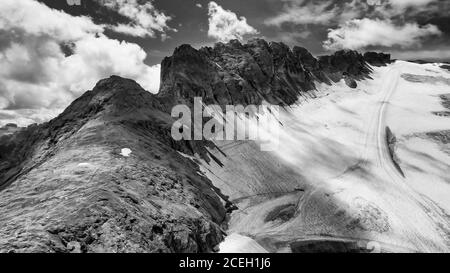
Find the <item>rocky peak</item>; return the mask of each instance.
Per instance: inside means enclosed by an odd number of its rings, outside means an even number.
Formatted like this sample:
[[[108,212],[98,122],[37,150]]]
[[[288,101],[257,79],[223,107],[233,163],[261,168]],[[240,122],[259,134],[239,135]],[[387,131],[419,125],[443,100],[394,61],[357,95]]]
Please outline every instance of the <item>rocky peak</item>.
[[[151,94],[143,89],[138,83],[133,80],[124,78],[117,76],[113,75],[108,78],[100,80],[93,89],[90,94],[86,93],[84,96],[91,99],[90,104],[111,102],[112,103],[127,101],[131,102],[133,101],[138,104],[143,102],[134,100],[136,96],[145,97],[149,100],[153,100]]]
[[[307,49],[303,47],[296,46],[293,48],[293,52],[296,57],[297,58],[301,61],[306,68],[317,68],[317,60]]]
[[[125,113],[134,113],[141,109],[163,109],[161,105],[153,94],[145,90],[136,82],[134,80],[128,79],[113,75],[108,78],[100,80],[92,90],[85,93],[71,104],[58,118],[65,121],[75,119],[79,119],[79,117],[91,116],[99,112],[103,111],[104,115],[117,116],[123,115]]]
[[[214,66],[207,58],[205,54],[193,48],[189,45],[183,45],[176,48],[172,56],[164,58],[161,65],[161,84],[160,91],[158,95],[160,97],[172,100],[171,103],[175,103],[181,101],[191,99],[195,96],[201,96],[207,98],[211,97],[212,91],[210,85],[212,80],[217,76],[215,72]],[[205,88],[200,89],[201,85]]]
[[[271,42],[270,41],[269,46],[275,59],[279,59],[284,58],[291,57],[292,52],[290,48],[285,44],[281,42]]]
[[[391,55],[389,54],[374,52],[366,52],[364,55],[364,57],[365,61],[372,65],[377,66],[384,66],[389,63],[391,62]]]
[[[158,96],[170,104],[183,102],[189,104],[194,96],[201,96],[206,104],[259,104],[262,100],[281,105],[288,105],[294,103],[303,92],[315,89],[315,82],[324,82],[328,84],[344,79],[350,87],[356,87],[357,81],[368,77],[371,72],[368,61],[373,64],[375,58],[379,64],[388,62],[389,57],[380,55],[374,56],[370,54],[364,56],[355,51],[339,51],[331,55],[315,58],[307,49],[300,47],[289,48],[286,44],[275,42],[267,43],[264,39],[253,39],[244,44],[237,40],[232,40],[227,43],[218,43],[213,47],[205,47],[197,50],[188,45],[183,45],[177,48],[172,56],[165,58],[162,64],[161,89]]]
[[[97,82],[96,86],[73,102],[62,114],[47,123],[31,126],[12,135],[0,137],[0,188],[1,198],[0,212],[7,224],[0,228],[0,247],[3,251],[32,252],[210,252],[224,238],[220,226],[226,218],[226,204],[231,203],[200,172],[199,166],[179,153],[205,155],[207,142],[174,141],[169,131],[173,121],[168,112],[158,110],[159,99],[142,88],[134,81],[115,76]],[[125,157],[121,153],[124,147],[133,153]],[[21,230],[21,237],[17,238],[17,230]],[[33,201],[24,197],[32,195]],[[30,218],[33,223],[30,229]]]
[[[350,87],[355,88],[357,84],[356,85],[356,81],[361,79],[368,78],[372,70],[364,59],[363,55],[362,55],[356,51],[350,50],[342,50],[334,53],[334,54],[326,56],[320,56],[318,60],[319,64],[320,70],[326,74],[328,78],[335,82],[344,79]]]
[[[141,87],[134,80],[123,78],[119,76],[115,75],[112,75],[108,78],[106,78],[99,81],[96,85],[93,90],[98,92],[104,90],[108,92],[114,92],[119,91],[125,89],[141,89]]]

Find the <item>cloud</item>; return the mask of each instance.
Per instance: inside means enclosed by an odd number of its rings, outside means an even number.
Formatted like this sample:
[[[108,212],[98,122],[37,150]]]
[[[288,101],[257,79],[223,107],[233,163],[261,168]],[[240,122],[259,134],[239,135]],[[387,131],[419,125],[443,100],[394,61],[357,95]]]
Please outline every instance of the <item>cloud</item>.
[[[324,48],[328,50],[351,49],[359,49],[371,46],[382,46],[389,47],[396,46],[407,47],[420,46],[423,38],[435,35],[440,35],[441,31],[436,26],[432,25],[419,26],[417,23],[408,23],[401,25],[396,25],[390,20],[366,19],[355,19],[341,25],[335,29],[330,29],[328,33],[328,38],[324,43]]]
[[[292,47],[297,46],[304,43],[306,39],[309,39],[312,33],[308,30],[300,30],[296,31],[280,31],[274,35],[269,37],[263,36],[262,38],[266,40],[269,40],[280,41]]]
[[[9,123],[14,123],[21,127],[24,127],[34,123],[42,123],[49,120],[54,117],[61,113],[64,109],[48,109],[44,108],[42,109],[29,109],[7,110],[0,110],[0,127],[1,127]]]
[[[431,3],[441,1],[439,0],[366,0],[366,3],[370,6],[375,6],[382,7],[386,9],[390,8],[399,12],[403,11],[408,8],[415,8],[422,7],[426,6]]]
[[[393,6],[395,8],[401,9],[403,10],[409,7],[418,7],[425,6],[433,2],[437,2],[439,0],[389,0],[389,4]]]
[[[436,3],[440,0],[354,0],[350,1],[306,0],[281,0],[284,4],[281,12],[277,15],[265,20],[266,25],[281,27],[284,24],[288,23],[296,25],[314,24],[315,25],[325,25],[345,23],[350,20],[367,18],[372,19],[391,19],[397,15],[406,16],[413,15],[418,13],[425,12],[434,8],[429,4]]]
[[[258,31],[247,23],[246,17],[237,18],[237,14],[229,10],[225,10],[215,2],[210,2],[208,6],[209,24],[208,36],[212,37],[219,41],[224,42],[234,39],[242,40],[244,35],[253,35],[258,34]]]
[[[31,122],[31,118],[37,122],[64,108],[77,97],[87,90],[92,88],[99,79],[108,77],[112,74],[134,79],[150,92],[157,92],[159,85],[159,77],[160,66],[149,66],[144,63],[146,54],[142,48],[135,44],[108,38],[103,32],[106,26],[95,25],[89,17],[75,17],[48,7],[36,1],[28,0],[3,0],[0,6],[0,37],[8,37],[7,41],[0,45],[0,110],[15,111],[19,117],[21,113],[30,114],[24,110],[34,111],[32,117],[21,117],[20,120]],[[38,114],[45,111],[45,115]]]
[[[336,19],[338,11],[337,7],[333,5],[329,2],[323,2],[321,3],[316,1],[307,3],[303,3],[306,1],[300,0],[290,0],[286,6],[284,7],[283,12],[274,17],[265,20],[265,24],[270,25],[276,26],[280,26],[285,23],[302,24],[327,24]]]
[[[198,3],[195,5],[199,8],[202,8],[203,7],[202,4]]]
[[[26,30],[28,35],[39,36],[43,36],[47,35],[59,40],[63,40],[80,39],[89,35],[103,31],[103,26],[96,25],[87,17],[73,17],[61,11],[51,10],[46,6],[35,1],[28,1],[20,0],[18,1],[4,0],[0,6],[0,30],[11,30],[15,31]]]
[[[373,18],[392,19],[397,17],[398,18],[406,19],[408,21],[415,21],[417,16],[417,15],[424,14],[431,12],[441,13],[445,14],[448,12],[444,9],[439,8],[445,5],[444,1],[440,0],[376,0],[372,0],[373,4],[370,6],[374,9],[370,12],[362,13],[361,15],[366,17]]]
[[[163,33],[168,30],[172,30],[167,24],[172,18],[155,8],[152,1],[141,2],[137,0],[98,0],[108,8],[117,12],[123,16],[127,17],[131,22],[127,24],[120,24],[113,26],[107,26],[114,31],[136,37],[155,37],[156,32]]]

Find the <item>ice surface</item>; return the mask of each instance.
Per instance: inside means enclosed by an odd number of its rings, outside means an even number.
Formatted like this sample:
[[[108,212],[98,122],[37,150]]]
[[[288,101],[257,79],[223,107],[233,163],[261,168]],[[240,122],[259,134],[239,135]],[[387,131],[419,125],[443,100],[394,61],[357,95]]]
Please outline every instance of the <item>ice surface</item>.
[[[450,74],[437,65],[429,64],[422,65],[398,61],[386,67],[374,67],[373,80],[359,81],[357,89],[351,89],[341,82],[331,86],[319,85],[315,98],[303,99],[300,104],[282,111],[279,118],[283,126],[281,132],[274,132],[273,128],[264,128],[266,134],[276,133],[279,138],[279,147],[271,152],[262,152],[250,142],[217,142],[227,157],[216,151],[211,151],[224,165],[204,164],[201,170],[240,208],[231,216],[229,232],[248,235],[269,245],[273,251],[285,250],[293,242],[312,238],[316,240],[332,238],[350,239],[360,242],[378,242],[383,251],[450,251],[450,228],[448,215],[450,210],[450,147],[429,137],[426,133],[450,130],[450,118],[435,116],[432,111],[445,111],[438,96],[450,92],[450,86],[441,78],[450,78]],[[385,126],[390,127],[397,139],[396,150],[405,178],[396,170],[389,155],[385,139]],[[295,213],[290,219],[267,221],[267,217],[281,206],[295,206]],[[402,74],[428,76],[422,81],[407,81]]]
[[[220,253],[267,253],[267,251],[255,241],[248,237],[242,235],[236,234],[232,234],[227,236],[225,240],[219,245]]]

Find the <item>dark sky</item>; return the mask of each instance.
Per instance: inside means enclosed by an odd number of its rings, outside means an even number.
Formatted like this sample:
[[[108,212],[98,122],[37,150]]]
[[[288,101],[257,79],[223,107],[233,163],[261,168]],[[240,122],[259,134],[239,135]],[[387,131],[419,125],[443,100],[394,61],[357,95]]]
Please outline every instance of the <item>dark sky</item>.
[[[215,2],[226,10],[236,13],[238,17],[245,16],[248,24],[258,30],[259,34],[245,36],[244,40],[251,37],[262,37],[269,40],[282,41],[290,45],[301,45],[309,49],[313,54],[318,55],[327,52],[323,47],[323,42],[327,39],[328,29],[334,29],[350,20],[366,18],[384,20],[390,20],[391,25],[399,28],[408,24],[416,24],[420,29],[429,24],[435,25],[442,33],[438,35],[421,35],[416,43],[404,45],[400,43],[385,46],[369,44],[361,48],[351,48],[361,50],[379,50],[397,52],[402,52],[414,59],[414,52],[418,52],[418,57],[425,58],[423,52],[434,51],[433,55],[428,58],[436,58],[439,51],[449,50],[448,46],[450,41],[450,0],[377,0],[358,1],[346,0],[332,1],[324,0],[217,0]],[[180,44],[187,43],[197,47],[214,44],[217,40],[208,36],[208,6],[209,0],[153,0],[153,5],[156,9],[171,17],[167,24],[178,32],[168,30],[166,34],[171,37],[163,41],[157,37],[149,37],[139,38],[108,32],[109,37],[134,42],[143,47],[148,55],[146,62],[150,64],[159,63],[164,56],[170,55],[174,48]],[[112,24],[128,20],[120,16],[115,12],[102,6],[101,1],[93,1],[81,0],[81,6],[69,6],[65,1],[55,0],[41,0],[51,7],[61,9],[70,14],[91,16],[95,22],[107,22]],[[270,24],[268,21],[289,11],[298,11],[298,17],[303,17],[302,8],[313,17],[318,17],[330,10],[333,15],[328,20],[318,21],[307,20],[298,22],[294,20],[286,20],[279,24]],[[450,58],[450,53],[441,55],[444,60]],[[372,9],[370,1],[376,2]],[[202,4],[201,9],[196,4]],[[352,11],[354,16],[348,16]],[[394,5],[390,2],[401,4]],[[137,1],[142,3],[147,1]]]

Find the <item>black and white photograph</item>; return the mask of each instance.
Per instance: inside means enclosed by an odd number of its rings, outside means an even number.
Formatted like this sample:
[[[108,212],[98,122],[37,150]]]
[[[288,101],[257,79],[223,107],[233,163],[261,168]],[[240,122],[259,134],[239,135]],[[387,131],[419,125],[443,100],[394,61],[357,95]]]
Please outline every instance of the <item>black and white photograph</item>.
[[[283,263],[275,259],[298,260],[302,253],[450,253],[450,0],[0,0],[0,252],[8,255],[29,254],[124,253],[145,254],[142,259],[157,260],[163,256],[173,268],[215,272],[229,268],[267,272]]]

